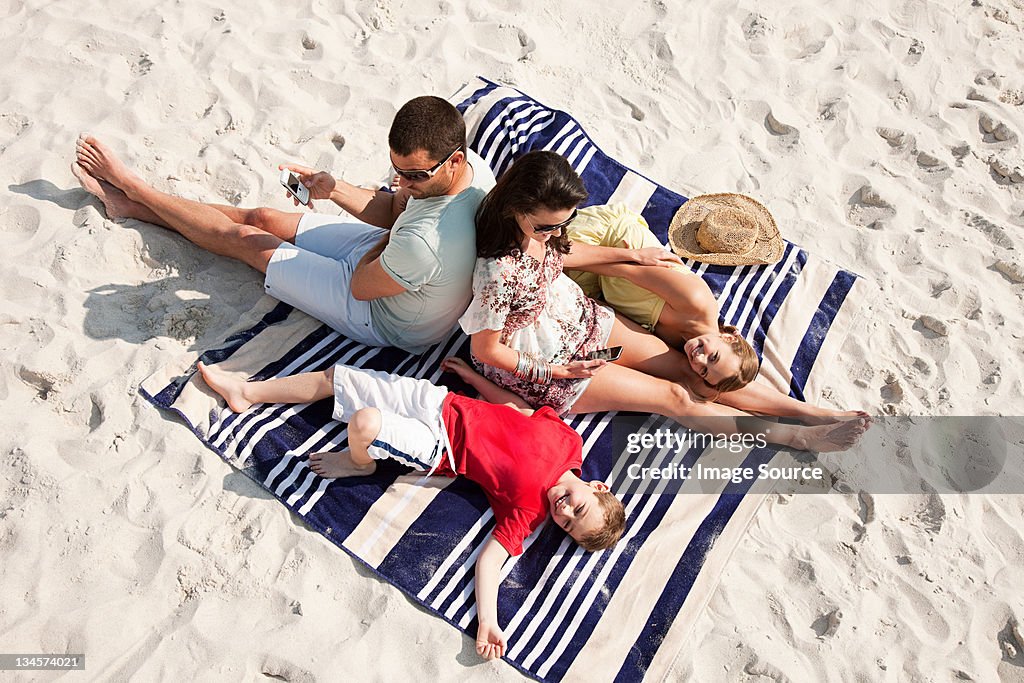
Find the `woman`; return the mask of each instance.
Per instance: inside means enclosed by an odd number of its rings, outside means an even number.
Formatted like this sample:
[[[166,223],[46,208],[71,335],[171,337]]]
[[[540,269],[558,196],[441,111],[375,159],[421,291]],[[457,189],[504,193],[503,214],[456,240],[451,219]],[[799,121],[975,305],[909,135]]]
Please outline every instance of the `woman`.
[[[678,259],[662,248],[616,249],[569,242],[563,232],[576,215],[576,206],[587,197],[581,180],[564,158],[551,152],[532,152],[523,156],[505,173],[482,203],[477,215],[477,264],[474,276],[474,299],[460,323],[471,339],[473,356],[485,377],[523,397],[531,406],[550,405],[561,414],[627,410],[674,416],[732,418],[728,431],[742,431],[737,420],[746,414],[705,400],[690,387],[718,384],[733,377],[742,386],[754,377],[732,346],[735,334],[707,333],[686,341],[685,356],[629,320],[617,318],[610,309],[589,298],[562,272],[563,268],[592,268],[628,262],[649,266],[677,264]],[[801,427],[755,421],[756,431],[769,432],[774,443],[832,451],[852,444],[867,425],[863,419],[837,426]],[[616,363],[582,359],[588,353],[607,346],[623,346],[623,354]]]
[[[742,365],[752,364],[755,377],[758,363],[755,352],[734,326],[721,324],[718,319],[718,303],[706,282],[685,266],[673,263],[666,267],[650,267],[628,262],[619,262],[588,266],[567,273],[589,297],[602,299],[617,311],[660,338],[669,346],[690,355],[695,345],[687,342],[720,332],[732,340],[731,347],[740,356]],[[837,411],[808,404],[760,384],[749,384],[736,378],[722,381],[713,386],[706,383],[689,386],[691,390],[701,396],[746,410],[770,415],[798,417],[809,423],[826,423],[842,417],[867,416],[863,411]],[[580,244],[636,250],[662,246],[641,216],[621,204],[582,208],[565,231],[576,249]]]

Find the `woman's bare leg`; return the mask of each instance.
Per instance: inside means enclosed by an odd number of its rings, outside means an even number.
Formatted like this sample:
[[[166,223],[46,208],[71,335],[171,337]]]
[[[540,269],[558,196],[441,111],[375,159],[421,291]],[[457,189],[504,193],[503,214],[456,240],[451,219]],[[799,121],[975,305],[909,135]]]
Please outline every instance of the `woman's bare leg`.
[[[746,412],[783,417],[796,417],[808,424],[828,424],[849,418],[862,418],[871,419],[865,411],[840,411],[821,407],[799,400],[766,385],[752,381],[741,389],[720,394],[717,399],[718,402]]]
[[[632,369],[609,364],[596,373],[584,393],[572,408],[574,413],[602,412],[612,410],[619,410],[658,414],[675,419],[687,427],[715,434],[729,434],[740,433],[763,434],[768,442],[818,452],[846,450],[855,444],[868,426],[867,420],[853,420],[835,425],[807,426],[781,424],[760,419],[727,406],[695,401],[686,389],[678,384],[645,375]]]

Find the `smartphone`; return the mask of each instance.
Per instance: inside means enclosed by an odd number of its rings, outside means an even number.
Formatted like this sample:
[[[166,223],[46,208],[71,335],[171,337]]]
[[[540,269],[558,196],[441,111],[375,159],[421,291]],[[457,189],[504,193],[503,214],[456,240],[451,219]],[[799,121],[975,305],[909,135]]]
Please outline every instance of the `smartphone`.
[[[308,204],[309,200],[309,189],[303,185],[300,178],[292,171],[286,168],[282,170],[280,177],[280,182],[294,198],[302,204]]]
[[[614,347],[600,349],[589,353],[584,356],[582,360],[594,360],[599,359],[609,361],[609,362],[617,360],[621,355],[623,347],[621,346],[616,346]]]

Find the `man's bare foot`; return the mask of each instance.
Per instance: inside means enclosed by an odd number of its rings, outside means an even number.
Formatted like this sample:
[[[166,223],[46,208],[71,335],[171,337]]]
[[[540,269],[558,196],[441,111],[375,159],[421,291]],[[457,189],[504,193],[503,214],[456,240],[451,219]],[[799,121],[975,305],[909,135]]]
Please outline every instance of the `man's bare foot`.
[[[108,219],[115,220],[125,218],[132,218],[149,222],[154,222],[155,215],[145,206],[131,200],[119,189],[107,182],[92,176],[76,161],[71,164],[71,171],[78,180],[82,188],[99,199],[103,205]]]
[[[309,456],[310,467],[314,473],[325,478],[338,478],[364,476],[372,475],[376,468],[376,462],[371,462],[366,465],[358,465],[354,463],[348,450],[337,452],[324,452],[314,453]]]
[[[130,198],[132,186],[141,181],[107,146],[90,135],[83,134],[78,137],[76,145],[76,163],[82,167],[87,173],[97,179],[105,181],[125,192]]]
[[[842,421],[837,424],[822,425],[805,428],[803,449],[815,452],[833,452],[847,450],[856,444],[870,425],[869,419],[861,418]]]
[[[203,378],[212,389],[226,400],[229,407],[233,412],[242,413],[253,405],[253,401],[249,400],[245,395],[246,382],[216,367],[207,366],[200,361],[197,366]]]

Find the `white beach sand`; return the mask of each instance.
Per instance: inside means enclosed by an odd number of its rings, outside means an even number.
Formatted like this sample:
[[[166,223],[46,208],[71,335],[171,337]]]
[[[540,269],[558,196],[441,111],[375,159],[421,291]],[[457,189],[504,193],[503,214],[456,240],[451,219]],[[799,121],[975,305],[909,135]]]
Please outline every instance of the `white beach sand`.
[[[0,310],[0,551],[0,652],[86,652],[87,672],[67,675],[70,680],[257,680],[272,674],[293,681],[364,679],[506,680],[522,676],[502,662],[479,662],[471,641],[375,578],[141,399],[136,386],[171,356],[212,346],[262,294],[261,277],[242,265],[204,253],[170,232],[140,222],[111,223],[68,171],[76,136],[88,130],[109,143],[159,188],[206,201],[287,208],[274,170],[280,161],[318,162],[357,182],[377,178],[387,165],[386,132],[397,106],[420,93],[447,96],[475,74],[511,83],[551,106],[570,110],[608,153],[666,185],[688,192],[742,191],[766,202],[788,238],[877,284],[861,325],[842,346],[821,403],[880,414],[1024,414],[1024,59],[1024,4],[1018,1],[814,3],[712,2],[419,2],[348,0],[248,3],[0,0],[0,224],[5,252]],[[1023,680],[1024,654],[1008,628],[1024,618],[1024,496],[829,496],[770,497],[742,542],[671,676],[696,680]]]

